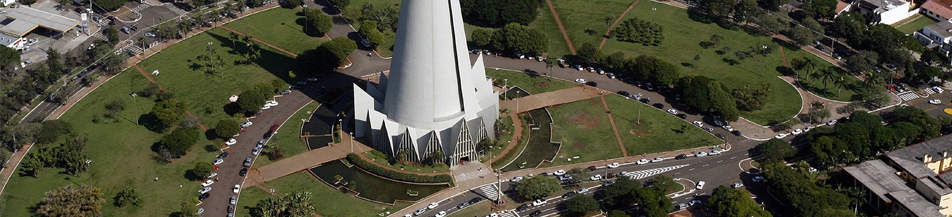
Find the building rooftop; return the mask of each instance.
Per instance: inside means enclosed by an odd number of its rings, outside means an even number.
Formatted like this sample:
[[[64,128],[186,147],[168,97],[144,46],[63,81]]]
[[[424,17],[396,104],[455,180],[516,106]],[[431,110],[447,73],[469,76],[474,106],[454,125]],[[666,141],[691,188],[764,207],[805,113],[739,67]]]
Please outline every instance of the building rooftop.
[[[924,27],[934,32],[941,37],[944,38],[952,37],[952,23],[948,22],[936,22],[936,23],[928,25]]]
[[[952,0],[929,0],[923,3],[921,7],[926,10],[931,11],[941,17],[946,18],[952,18]]]
[[[910,190],[906,183],[896,175],[896,170],[882,161],[878,160],[871,160],[849,167],[845,167],[844,170],[860,182],[862,183],[885,202],[891,202],[891,199],[887,195],[891,192]]]
[[[876,12],[881,12],[891,10],[901,5],[907,4],[908,2],[901,0],[860,0],[859,3],[865,6],[865,8],[876,8]]]
[[[41,27],[60,32],[65,32],[78,25],[80,22],[76,20],[59,15],[27,7],[20,7],[18,8],[12,9],[4,16],[8,19],[11,19],[12,21],[6,25],[0,28],[0,32],[1,32],[15,36],[22,37],[37,27]]]
[[[928,201],[919,194],[915,190],[909,189],[910,190],[894,192],[890,193],[890,196],[894,198],[898,202],[897,204],[904,207],[916,216],[921,217],[944,217],[944,215],[938,211],[939,207],[932,203]]]
[[[933,161],[942,159],[945,152],[952,152],[952,135],[940,137],[917,144],[908,146],[904,148],[886,153],[886,155],[891,161],[896,163],[903,170],[918,179],[930,176],[938,176],[938,174],[924,165],[924,156],[929,156]],[[952,28],[952,23],[944,22],[940,22],[929,26],[938,25],[947,26]],[[943,32],[949,33],[947,30]]]

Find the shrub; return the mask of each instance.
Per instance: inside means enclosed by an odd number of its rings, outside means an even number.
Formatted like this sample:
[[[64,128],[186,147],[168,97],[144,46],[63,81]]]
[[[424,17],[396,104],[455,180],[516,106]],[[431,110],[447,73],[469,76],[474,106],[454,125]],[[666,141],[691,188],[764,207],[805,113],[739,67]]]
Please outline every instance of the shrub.
[[[67,122],[60,120],[53,120],[49,121],[43,122],[40,130],[41,133],[37,136],[36,144],[49,144],[55,142],[62,135],[68,134],[73,132],[73,128],[71,124]]]
[[[452,177],[448,175],[436,175],[432,176],[411,174],[398,172],[384,168],[378,166],[369,162],[365,161],[356,154],[351,153],[346,157],[350,162],[367,171],[372,173],[392,179],[403,181],[419,183],[452,183]]]

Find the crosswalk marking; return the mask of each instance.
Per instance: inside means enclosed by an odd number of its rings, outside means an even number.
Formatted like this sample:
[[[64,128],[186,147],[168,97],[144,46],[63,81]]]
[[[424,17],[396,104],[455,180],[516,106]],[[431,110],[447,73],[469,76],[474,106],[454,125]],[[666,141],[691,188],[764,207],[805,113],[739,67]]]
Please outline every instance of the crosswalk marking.
[[[182,9],[177,7],[173,4],[167,4],[164,6],[171,10],[175,13],[180,16],[188,13],[187,11],[183,10]]]
[[[669,171],[677,169],[688,166],[688,164],[683,164],[685,165],[679,165],[660,168],[656,168],[647,170],[636,171],[632,172],[627,172],[623,175],[625,175],[633,179],[641,179],[652,176]]]
[[[493,199],[497,197],[498,195],[497,190],[495,184],[490,184],[492,185],[486,185],[482,186],[479,188],[482,192],[482,194],[486,196],[488,198]]]
[[[926,87],[925,92],[930,95],[938,93],[936,92],[931,88],[927,88]]]
[[[912,92],[905,92],[907,93],[902,93],[898,95],[903,101],[910,101],[915,99],[920,98],[920,96]],[[927,89],[927,92],[932,91],[931,89]],[[930,94],[932,94],[931,92]]]

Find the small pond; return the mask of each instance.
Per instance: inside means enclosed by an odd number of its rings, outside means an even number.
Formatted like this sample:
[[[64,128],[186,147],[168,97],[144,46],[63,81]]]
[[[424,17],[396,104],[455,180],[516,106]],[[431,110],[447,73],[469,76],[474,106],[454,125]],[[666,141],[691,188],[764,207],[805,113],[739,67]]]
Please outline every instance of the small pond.
[[[447,184],[437,185],[421,185],[396,182],[384,179],[365,172],[356,167],[347,167],[342,161],[337,160],[325,163],[320,166],[308,169],[314,174],[329,184],[336,186],[346,186],[345,182],[356,182],[356,191],[360,193],[359,196],[365,198],[386,203],[393,203],[397,200],[415,201],[426,197],[432,194],[449,187]],[[343,177],[341,183],[335,184],[335,175],[339,175]],[[409,196],[407,190],[417,191],[417,196]]]

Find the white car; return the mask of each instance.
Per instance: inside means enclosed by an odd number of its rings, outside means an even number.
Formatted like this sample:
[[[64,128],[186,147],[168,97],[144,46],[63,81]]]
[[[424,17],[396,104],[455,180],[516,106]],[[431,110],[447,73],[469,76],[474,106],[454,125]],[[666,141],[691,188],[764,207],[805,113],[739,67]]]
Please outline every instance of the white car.
[[[649,163],[649,160],[647,159],[641,159],[637,161],[636,164],[641,165]]]
[[[432,203],[427,206],[427,208],[432,209],[436,208],[439,204],[435,202]]]
[[[704,124],[700,121],[693,121],[692,124],[698,127],[702,127],[703,125]]]
[[[715,125],[720,126],[722,126],[726,124],[722,121],[718,120],[714,120]]]
[[[590,72],[596,72],[596,69],[592,67],[587,67],[586,69]]]
[[[782,139],[789,135],[790,134],[782,133],[777,135],[774,137],[777,139]]]
[[[662,158],[658,157],[655,158],[650,161],[653,163],[662,162],[663,160]]]
[[[240,125],[242,128],[246,128],[252,126],[253,124],[254,123],[250,121],[246,121],[248,122],[245,122]]]
[[[522,178],[524,177],[519,176],[515,176],[517,177],[512,177],[514,178],[510,179],[510,182],[518,182],[524,179]]]
[[[558,170],[556,171],[552,174],[559,176],[563,175],[567,172],[564,170]]]
[[[210,192],[212,188],[210,187],[206,187],[198,191],[200,193],[198,194],[202,194]]]
[[[233,205],[235,205],[237,202],[237,196],[233,195],[234,196],[231,196],[229,203]]]
[[[677,110],[675,109],[668,109],[667,111],[668,113],[673,115],[677,115]]]
[[[616,162],[614,163],[607,164],[607,167],[612,168],[616,168],[620,166],[620,164]]]
[[[702,190],[705,184],[705,182],[703,181],[699,181],[697,184],[696,189],[698,190]]]
[[[694,155],[697,157],[703,157],[708,155],[708,153],[706,152],[700,151],[702,152],[698,152]]]
[[[574,81],[577,83],[582,84],[586,83],[586,80],[581,78],[579,78]]]
[[[938,93],[943,93],[944,91],[943,89],[937,86],[931,88],[933,89],[933,90]]]
[[[597,181],[602,179],[603,177],[599,174],[597,174],[589,178],[593,181]]]
[[[933,100],[929,100],[929,103],[934,105],[938,105],[941,104],[941,100],[937,99],[931,99]]]
[[[736,182],[732,184],[732,188],[733,188],[737,189],[742,187],[744,186],[743,183],[739,182]]]
[[[813,126],[809,126],[803,129],[804,132],[808,132],[816,127]]]
[[[576,65],[575,67],[578,71],[582,71],[585,69],[580,65]]]
[[[253,155],[258,155],[260,152],[261,148],[257,147],[253,149],[252,152]]]
[[[219,159],[221,158],[217,159],[213,162],[213,165],[218,165],[222,163],[223,163],[223,159]]]
[[[598,74],[606,74],[606,72],[600,68],[598,69],[597,70]]]
[[[208,176],[205,178],[212,178],[217,176],[217,173],[215,172],[213,172]]]
[[[442,217],[446,216],[446,212],[445,211],[441,211],[434,216],[436,217]]]
[[[733,131],[733,128],[729,125],[725,125],[723,126],[722,127],[722,128],[728,131]]]
[[[269,101],[267,101],[266,104],[266,106],[277,106],[278,104],[278,102],[273,100]]]
[[[830,121],[826,123],[826,125],[831,126],[836,124],[837,122],[837,120],[833,119],[835,120],[830,120]]]
[[[210,180],[207,180],[204,182],[202,184],[203,187],[208,187],[215,183],[214,180],[208,179]]]
[[[491,213],[491,214],[486,217],[496,217],[500,216],[496,213]]]
[[[262,110],[266,110],[271,108],[271,106],[267,105],[264,106],[260,109]]]
[[[793,135],[798,135],[803,133],[804,131],[801,129],[796,129],[793,131],[792,132]]]
[[[538,199],[532,202],[533,207],[534,206],[538,206],[546,204],[547,202],[546,200]]]
[[[418,216],[422,214],[426,211],[426,208],[421,208],[414,212],[414,215]]]
[[[229,139],[229,140],[224,143],[229,146],[232,145],[236,144],[238,142],[233,138]]]
[[[710,155],[718,155],[723,151],[717,150],[713,150],[708,153]]]
[[[240,185],[238,185],[236,184],[233,188],[233,192],[235,193],[239,193],[240,189]]]

